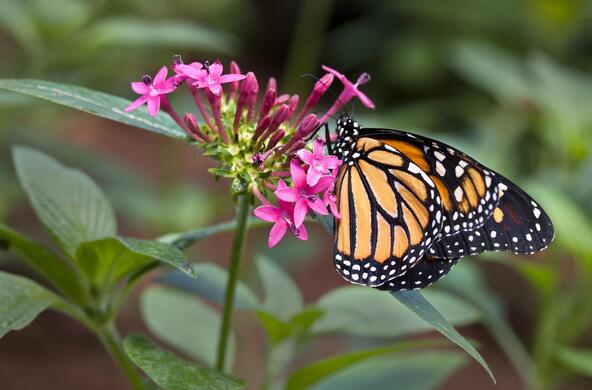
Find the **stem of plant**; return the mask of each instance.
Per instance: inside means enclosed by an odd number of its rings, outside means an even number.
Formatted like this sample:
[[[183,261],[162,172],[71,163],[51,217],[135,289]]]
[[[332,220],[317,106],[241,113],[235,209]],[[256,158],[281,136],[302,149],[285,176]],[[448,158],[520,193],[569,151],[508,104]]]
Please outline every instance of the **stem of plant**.
[[[228,277],[224,305],[223,317],[220,332],[216,365],[217,370],[224,371],[226,353],[228,340],[230,332],[234,302],[234,298],[244,244],[247,228],[247,224],[250,207],[249,195],[241,195],[238,200],[238,205],[237,220],[231,252]]]
[[[143,382],[135,367],[128,357],[122,347],[120,337],[115,327],[111,324],[101,328],[96,331],[99,338],[105,347],[110,353],[117,364],[126,376],[133,390],[143,390],[145,387]]]

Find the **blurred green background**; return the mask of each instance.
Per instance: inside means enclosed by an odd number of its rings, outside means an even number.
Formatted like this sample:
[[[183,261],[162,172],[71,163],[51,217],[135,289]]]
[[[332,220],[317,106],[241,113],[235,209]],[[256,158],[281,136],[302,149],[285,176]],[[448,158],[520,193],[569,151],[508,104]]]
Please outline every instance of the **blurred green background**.
[[[187,60],[236,60],[244,71],[255,70],[262,84],[268,76],[278,77],[280,92],[307,93],[313,81],[301,77],[305,72],[320,75],[320,64],[336,67],[354,79],[364,70],[374,77],[363,89],[378,104],[374,113],[355,106],[355,115],[364,125],[404,129],[432,136],[454,145],[523,186],[546,208],[556,226],[557,240],[546,252],[526,258],[499,254],[463,259],[483,280],[473,287],[488,290],[481,309],[503,314],[504,327],[484,320],[462,331],[479,342],[498,379],[498,389],[524,389],[524,360],[532,361],[540,388],[581,389],[592,387],[592,173],[592,2],[583,0],[531,0],[365,1],[305,0],[299,1],[179,0],[171,1],[141,0],[0,0],[0,78],[36,78],[80,85],[132,99],[129,83],[145,73],[153,73],[179,52]],[[226,182],[217,182],[205,171],[213,163],[195,156],[189,145],[20,95],[0,91],[0,220],[46,241],[14,178],[9,149],[14,144],[31,145],[87,172],[100,182],[114,204],[123,230],[145,238],[190,229],[233,218]],[[99,346],[82,328],[55,314],[47,313],[26,330],[8,335],[0,345],[0,377],[5,389],[78,389],[125,389],[125,383]],[[265,248],[265,231],[252,232],[248,244],[250,253],[265,252],[285,266],[296,280],[308,303],[343,283],[331,267],[329,237],[316,227],[307,244],[288,240],[272,252]],[[426,388],[485,388],[493,386],[476,364],[472,363]],[[260,346],[254,340],[239,347],[237,371],[250,382],[257,383]],[[229,236],[198,244],[191,250],[192,258],[226,264]],[[330,355],[335,349],[347,349],[369,340],[327,340],[312,357]],[[144,329],[137,305],[129,306],[120,325],[125,330]],[[8,255],[1,254],[2,268],[22,271]],[[181,98],[173,104],[189,111],[189,103]],[[514,350],[517,342],[525,346],[526,358]],[[459,265],[449,278],[459,277],[465,266]],[[500,334],[500,329],[513,329],[512,337]]]

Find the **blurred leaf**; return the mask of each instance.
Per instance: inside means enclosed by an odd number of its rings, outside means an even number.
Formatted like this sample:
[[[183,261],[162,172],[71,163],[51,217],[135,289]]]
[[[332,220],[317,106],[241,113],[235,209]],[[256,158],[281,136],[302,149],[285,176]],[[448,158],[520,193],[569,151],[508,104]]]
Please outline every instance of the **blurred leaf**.
[[[208,301],[221,305],[224,303],[228,274],[226,270],[215,264],[211,263],[203,263],[194,266],[194,272],[198,277],[193,279],[180,272],[172,272],[159,276],[156,280],[160,283],[177,288],[196,295]],[[249,287],[245,283],[238,281],[235,292],[234,305],[234,309],[253,309],[259,306],[258,299]]]
[[[24,2],[17,0],[4,0],[0,2],[0,25],[5,31],[9,32],[24,49],[33,57],[31,60],[35,60],[42,48],[42,42],[41,37],[34,20],[27,10]]]
[[[530,94],[528,82],[526,75],[519,61],[510,54],[484,42],[468,41],[461,41],[453,45],[450,58],[452,65],[464,79],[482,88],[501,101],[514,101],[527,98]]]
[[[31,97],[13,92],[5,91],[0,91],[0,109],[11,109],[15,107],[30,105],[33,101]]]
[[[237,45],[237,40],[234,36],[219,30],[215,30],[193,22],[157,20],[144,20],[131,16],[126,17],[116,16],[118,17],[103,18],[82,35],[83,45],[93,49],[99,46],[121,46],[135,48],[139,47],[148,48],[158,47],[180,49],[188,49],[230,54],[235,52]]]
[[[568,196],[554,186],[539,182],[531,183],[528,187],[529,191],[545,209],[553,222],[557,243],[578,255],[574,257],[588,267],[592,267],[592,246],[590,243],[590,237],[592,237],[592,226],[590,217]]]
[[[210,390],[215,389],[228,390],[245,388],[245,382],[216,371],[202,367],[196,364],[188,362],[167,351],[160,349],[141,335],[133,334],[124,339],[124,349],[132,361],[139,367],[157,384],[166,390]]]
[[[85,242],[78,247],[75,259],[77,264],[95,286],[109,286],[154,260],[161,261],[179,269],[189,275],[194,276],[193,269],[184,254],[176,248],[170,245],[158,242],[121,237],[112,237],[98,240]]]
[[[387,354],[406,352],[410,350],[427,347],[441,346],[447,344],[440,340],[437,339],[433,340],[423,340],[403,342],[388,346],[365,350],[346,353],[315,362],[296,371],[290,376],[286,386],[286,390],[293,390],[306,388],[334,375],[347,368],[355,365],[367,359]],[[343,388],[349,388],[347,385]]]
[[[79,170],[66,167],[54,159],[36,150],[24,147],[13,147],[13,158],[19,180],[29,199],[31,205],[42,222],[50,232],[64,251],[74,259],[77,247],[83,242],[99,239],[116,234],[116,220],[110,205],[103,193],[91,178]]]
[[[467,302],[475,306],[481,313],[482,322],[511,361],[526,384],[531,388],[538,388],[538,376],[533,362],[523,343],[506,320],[500,298],[490,290],[474,262],[462,262],[455,266],[454,271],[438,282],[438,287],[459,295]],[[512,259],[511,263],[529,264],[517,259]]]
[[[570,369],[580,374],[590,377],[592,377],[592,350],[588,349],[580,349],[564,347],[558,349],[556,355],[558,360],[564,365]]]
[[[337,331],[358,336],[375,337],[394,337],[409,334],[420,333],[433,330],[430,324],[418,317],[410,314],[403,305],[396,304],[388,294],[371,288],[351,286],[334,289],[319,299],[317,306],[326,312],[312,327],[313,332],[333,332]],[[464,325],[476,322],[480,318],[477,310],[470,305],[448,293],[436,290],[425,291],[425,293],[436,308],[444,314],[449,321],[456,325]]]
[[[257,268],[259,272],[265,293],[265,298],[261,309],[286,322],[293,316],[302,311],[303,307],[303,302],[301,294],[299,290],[287,273],[285,272],[270,260],[264,257],[257,258]]]
[[[37,317],[37,315],[59,300],[57,296],[29,279],[19,276],[3,272],[0,272],[0,338],[10,331],[23,329]]]
[[[49,1],[43,0],[29,0],[30,7],[38,20],[43,24],[46,29],[49,26],[58,33],[62,33],[71,31],[85,24],[92,15],[94,8],[93,2],[89,2],[74,0],[53,0]]]
[[[331,390],[346,389],[351,390],[382,389],[394,388],[420,390],[436,389],[454,372],[460,368],[466,361],[463,356],[457,353],[446,351],[432,351],[434,352],[413,353],[400,356],[398,354],[372,357],[345,368],[334,375],[311,387],[310,390]]]
[[[494,383],[496,382],[491,370],[485,361],[476,349],[443,317],[441,313],[428,302],[419,291],[415,290],[408,291],[404,290],[396,292],[391,292],[391,295],[420,318],[427,322],[436,330],[445,336],[464,350],[478,362],[485,370],[489,375]]]
[[[29,266],[49,281],[70,299],[79,304],[86,304],[88,299],[87,295],[83,287],[79,281],[79,275],[70,265],[58,257],[46,247],[35,241],[0,223],[0,244],[4,245],[7,249],[16,255]]]
[[[270,342],[273,347],[277,345],[288,338],[292,333],[293,328],[290,323],[282,321],[277,318],[271,314],[262,310],[256,310],[255,314],[263,327]]]
[[[151,117],[143,107],[129,113],[123,111],[130,101],[119,97],[81,87],[39,80],[27,79],[5,79],[0,81],[0,89],[4,89],[38,97],[55,103],[73,108],[102,117],[174,138],[185,140],[189,139],[186,135],[170,117],[162,113],[156,117]]]
[[[174,289],[159,287],[151,287],[144,291],[141,297],[141,307],[143,318],[151,332],[167,343],[212,367],[215,365],[221,319],[220,314],[191,295]],[[230,336],[226,366],[232,367],[234,359],[234,354],[236,347],[235,338]]]

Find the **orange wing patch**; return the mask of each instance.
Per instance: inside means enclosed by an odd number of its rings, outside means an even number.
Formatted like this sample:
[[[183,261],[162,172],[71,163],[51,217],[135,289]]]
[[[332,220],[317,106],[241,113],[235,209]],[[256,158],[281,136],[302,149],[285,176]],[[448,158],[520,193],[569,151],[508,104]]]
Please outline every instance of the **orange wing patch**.
[[[409,143],[403,141],[393,140],[380,140],[385,144],[390,146],[396,149],[408,157],[425,172],[429,172],[430,167],[427,161],[423,152],[420,148]]]
[[[372,254],[371,249],[371,243],[370,239],[371,235],[371,204],[359,173],[358,173],[357,169],[351,169],[351,188],[353,196],[353,201],[355,205],[355,216],[356,236],[354,252],[354,258],[361,259],[368,257]]]

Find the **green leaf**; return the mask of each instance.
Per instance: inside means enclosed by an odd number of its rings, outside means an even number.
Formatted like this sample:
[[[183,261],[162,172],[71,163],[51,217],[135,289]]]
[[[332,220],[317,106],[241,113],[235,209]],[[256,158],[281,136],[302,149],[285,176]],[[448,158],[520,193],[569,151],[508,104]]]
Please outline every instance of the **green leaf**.
[[[442,315],[438,310],[427,301],[419,291],[415,290],[408,291],[391,292],[391,295],[420,318],[427,322],[435,329],[464,350],[480,364],[487,372],[495,384],[495,378],[491,370],[485,361],[475,348],[461,335],[456,330]]]
[[[459,369],[466,361],[463,356],[457,353],[446,351],[432,351],[434,352],[414,353],[406,354],[402,356],[396,354],[392,355],[382,355],[366,359],[354,365],[348,367],[310,388],[310,390],[339,390],[343,389],[354,390],[379,389],[395,388],[400,389],[427,390],[438,388],[451,374]]]
[[[420,348],[441,346],[446,344],[441,340],[436,339],[432,340],[423,340],[403,342],[383,347],[347,353],[321,360],[299,369],[290,376],[286,386],[286,390],[292,390],[308,388],[312,385],[325,379],[347,368],[367,359],[387,354],[398,353]]]
[[[69,263],[65,262],[43,245],[19,233],[0,223],[0,243],[4,244],[8,250],[15,254],[29,266],[44,277],[63,293],[66,297],[79,304],[86,304],[88,300],[87,294],[79,280],[79,276]]]
[[[153,20],[144,20],[134,17],[112,17],[101,20],[90,28],[82,37],[86,45],[91,47],[104,46],[122,46],[134,48],[141,47],[162,47],[166,48],[204,50],[220,53],[231,54],[236,46],[236,38],[229,34],[206,27],[198,24],[179,21]]]
[[[246,382],[213,370],[186,361],[169,352],[157,347],[143,336],[138,334],[132,334],[124,339],[124,349],[132,361],[139,367],[157,384],[166,390],[231,390],[245,388]]]
[[[580,349],[564,347],[562,348],[558,348],[556,356],[559,361],[564,365],[570,369],[580,374],[590,377],[592,377],[592,350],[588,349]]]
[[[293,328],[290,323],[282,321],[277,318],[271,314],[267,312],[260,310],[256,310],[255,314],[263,327],[270,342],[273,347],[277,345],[288,338],[292,334]]]
[[[23,329],[37,317],[37,315],[59,300],[57,296],[29,279],[0,271],[0,338],[10,331]]]
[[[65,253],[73,258],[78,247],[82,242],[95,240],[115,235],[116,231],[116,220],[110,205],[102,191],[89,177],[80,171],[66,167],[54,159],[38,151],[24,147],[13,147],[13,157],[18,178],[28,197],[33,208],[40,219],[56,240]]]
[[[151,332],[167,343],[212,367],[215,366],[221,318],[219,313],[189,294],[168,288],[160,287],[152,287],[144,291],[141,298],[141,306],[143,318]],[[232,367],[236,346],[235,337],[230,336],[226,367]]]
[[[189,139],[186,135],[170,117],[165,114],[161,114],[153,118],[142,108],[129,113],[122,111],[131,101],[119,97],[81,87],[71,85],[31,79],[5,79],[0,81],[0,88],[33,96],[109,119],[122,123],[137,127],[163,135],[183,140]]]
[[[184,290],[216,304],[223,305],[228,277],[227,271],[216,264],[210,263],[203,263],[194,266],[195,274],[199,276],[194,279],[188,277],[184,274],[179,272],[171,272],[158,277],[157,281],[166,285],[178,288]],[[249,287],[245,283],[238,281],[235,292],[234,309],[253,309],[259,306],[258,299]]]
[[[265,297],[263,304],[262,309],[276,317],[280,320],[285,322],[289,321],[292,317],[302,311],[303,307],[303,302],[301,294],[298,288],[287,274],[270,260],[261,256],[257,261],[257,268],[259,272],[264,289]]]
[[[326,312],[311,328],[313,332],[344,332],[352,335],[370,337],[393,337],[424,332],[432,330],[432,326],[416,316],[410,314],[403,305],[396,304],[388,294],[374,289],[356,286],[347,286],[332,290],[321,298],[316,305]],[[436,290],[425,292],[437,308],[442,311],[451,322],[457,325],[464,325],[476,322],[480,317],[479,312],[470,305],[448,293]]]
[[[109,285],[117,281],[153,261],[161,261],[179,269],[189,275],[194,276],[194,271],[184,254],[173,246],[159,242],[135,239],[118,236],[82,243],[76,252],[75,260],[80,269],[94,285]]]

